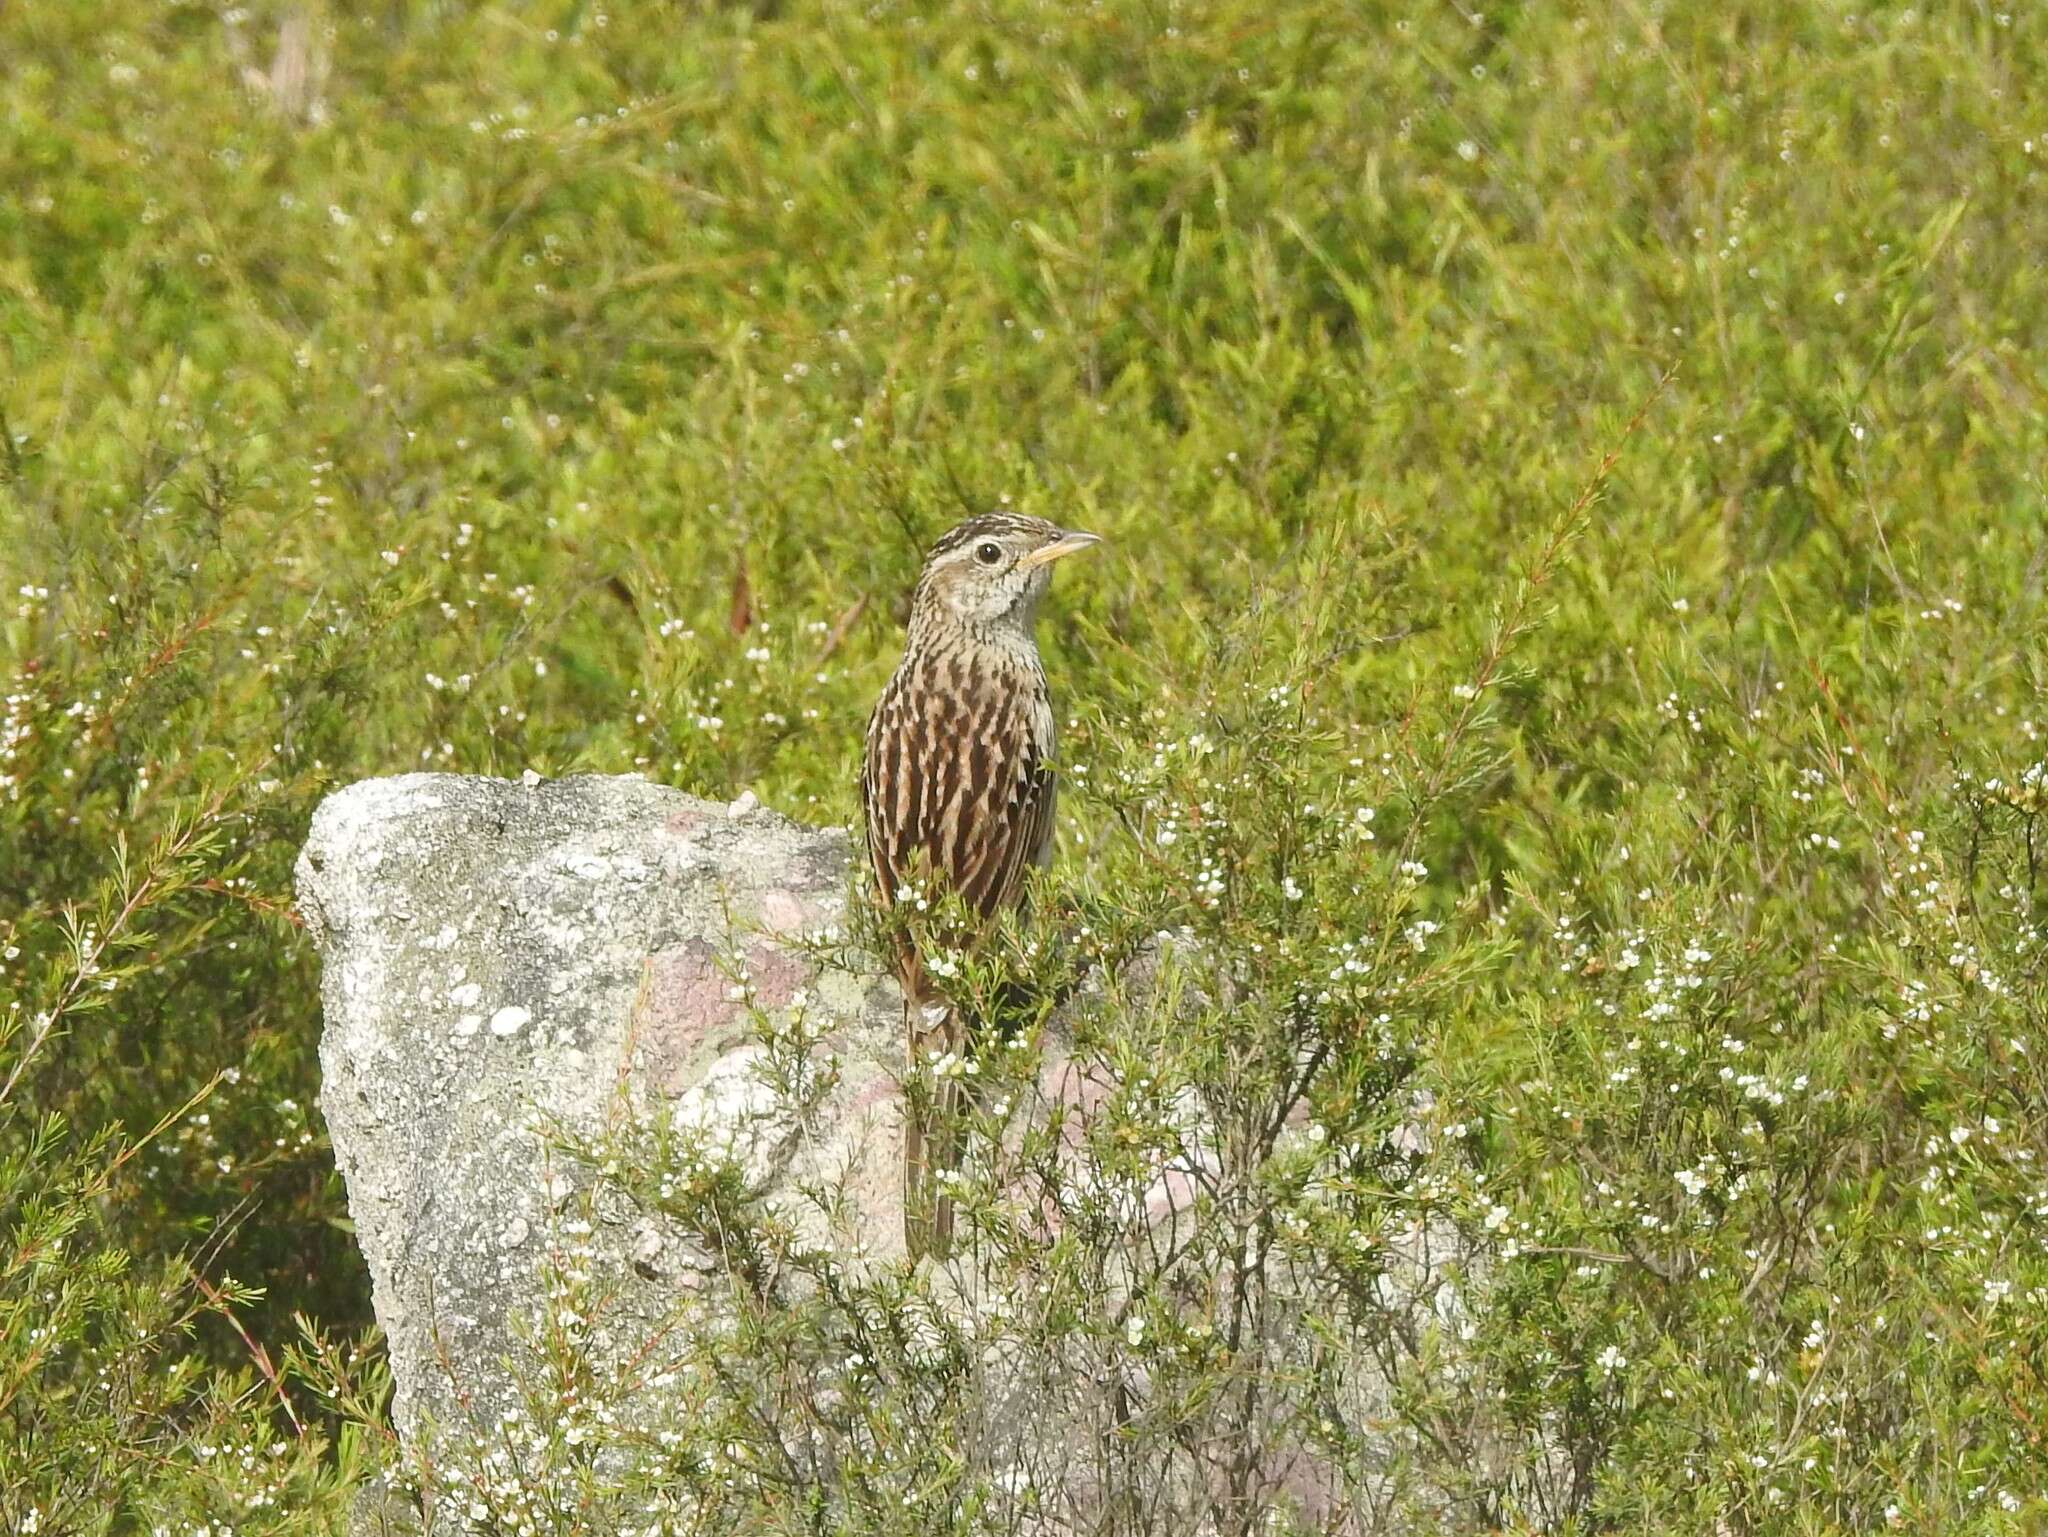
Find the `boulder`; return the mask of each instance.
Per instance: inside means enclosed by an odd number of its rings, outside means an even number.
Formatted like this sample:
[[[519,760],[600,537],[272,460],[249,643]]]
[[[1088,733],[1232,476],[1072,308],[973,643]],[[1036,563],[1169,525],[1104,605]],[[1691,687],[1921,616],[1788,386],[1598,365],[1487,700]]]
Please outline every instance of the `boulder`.
[[[319,807],[298,867],[300,907],[324,958],[321,1101],[390,1353],[396,1427],[409,1446],[425,1424],[487,1424],[514,1404],[525,1355],[517,1331],[543,1304],[542,1255],[590,1175],[558,1152],[562,1140],[600,1141],[652,1093],[734,1141],[763,1198],[829,1181],[849,1197],[836,1239],[883,1258],[899,1251],[901,996],[887,978],[818,967],[804,948],[842,924],[849,888],[845,834],[799,826],[752,803],[714,804],[635,778],[499,779],[419,774],[356,783]],[[593,1247],[624,1287],[609,1326],[620,1334],[669,1312],[678,1288],[697,1284],[711,1258],[616,1198],[599,1209]],[[827,1134],[798,1138],[758,1101],[759,1013],[795,1010],[836,1059],[839,1076],[820,1115]],[[819,1223],[814,1204],[791,1202],[794,1221]]]

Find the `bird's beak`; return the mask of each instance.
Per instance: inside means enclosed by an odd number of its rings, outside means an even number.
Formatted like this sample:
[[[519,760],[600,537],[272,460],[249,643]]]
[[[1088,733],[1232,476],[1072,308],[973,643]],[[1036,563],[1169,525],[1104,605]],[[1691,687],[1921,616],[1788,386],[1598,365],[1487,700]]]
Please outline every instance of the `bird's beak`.
[[[1060,538],[1025,555],[1019,560],[1018,565],[1027,570],[1053,562],[1101,543],[1101,536],[1091,533],[1076,531],[1065,531]]]

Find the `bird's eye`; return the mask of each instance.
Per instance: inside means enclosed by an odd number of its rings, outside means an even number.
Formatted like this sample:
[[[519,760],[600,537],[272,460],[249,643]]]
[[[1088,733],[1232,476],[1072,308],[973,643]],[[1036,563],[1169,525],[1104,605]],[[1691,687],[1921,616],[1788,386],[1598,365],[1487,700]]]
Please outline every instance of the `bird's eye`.
[[[974,554],[977,561],[985,566],[992,566],[998,563],[1002,556],[1001,546],[993,541],[984,541],[976,547]]]

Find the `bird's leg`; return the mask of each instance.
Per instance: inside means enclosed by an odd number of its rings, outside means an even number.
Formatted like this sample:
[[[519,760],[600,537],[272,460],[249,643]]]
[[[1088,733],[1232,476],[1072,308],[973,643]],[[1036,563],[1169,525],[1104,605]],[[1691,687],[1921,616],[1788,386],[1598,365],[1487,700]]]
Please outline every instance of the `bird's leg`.
[[[906,1032],[912,1075],[923,1064],[937,1064],[941,1069],[928,1100],[919,1105],[916,1092],[907,1097],[904,1117],[905,1245],[913,1261],[927,1254],[942,1260],[950,1253],[953,1224],[952,1199],[943,1192],[937,1174],[957,1166],[960,1102],[957,1058],[964,1048],[957,1011],[943,1003],[906,999]]]

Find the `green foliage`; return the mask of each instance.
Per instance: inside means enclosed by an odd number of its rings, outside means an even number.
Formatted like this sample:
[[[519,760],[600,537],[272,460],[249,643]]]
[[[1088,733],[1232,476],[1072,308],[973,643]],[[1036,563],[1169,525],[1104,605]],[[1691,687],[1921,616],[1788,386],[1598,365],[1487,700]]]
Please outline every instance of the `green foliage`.
[[[238,1322],[261,1294],[233,1280],[205,1278],[217,1255],[135,1252],[113,1211],[176,1168],[161,1157],[174,1125],[184,1141],[212,1121],[204,1106],[237,1068],[215,1072],[152,1126],[131,1138],[115,1123],[80,1136],[62,1111],[35,1109],[38,1099],[92,1103],[49,1069],[65,1060],[70,1039],[119,1007],[123,995],[148,987],[178,945],[203,943],[206,923],[180,920],[182,903],[225,870],[219,798],[195,816],[172,815],[159,841],[137,860],[117,841],[112,869],[85,906],[65,909],[55,944],[38,951],[32,941],[50,937],[31,926],[4,952],[21,974],[0,1030],[0,1341],[0,1443],[9,1448],[0,1511],[12,1532],[125,1532],[176,1519],[198,1530],[217,1518],[243,1532],[291,1532],[359,1475],[361,1434],[349,1429],[334,1446],[298,1418],[284,1387],[284,1371]],[[247,1361],[232,1368],[210,1367],[194,1342],[205,1320],[222,1320],[247,1351]],[[299,1372],[308,1381],[373,1383],[373,1371]]]
[[[1110,537],[1062,578],[1042,635],[1069,725],[1061,857],[1035,930],[973,987],[1107,953],[1185,929],[1195,1018],[1106,997],[1078,1044],[1125,1082],[1087,1134],[1103,1168],[1160,1154],[1166,1084],[1229,1129],[1211,1260],[1248,1231],[1282,1232],[1317,1285],[1328,1356],[1275,1356],[1274,1438],[1299,1432],[1316,1375],[1372,1356],[1453,1504],[1416,1520],[1657,1530],[2025,1530],[2043,1517],[2042,998],[2036,925],[2042,639],[2043,19],[2026,11],[1773,4],[1594,9],[1326,4],[702,6],[94,2],[0,9],[0,1179],[0,1468],[5,1522],[196,1528],[246,1491],[204,1447],[252,1447],[304,1529],[332,1519],[374,1416],[375,1362],[328,1343],[367,1326],[367,1289],[316,1112],[317,969],[291,915],[292,858],[321,793],[372,772],[629,770],[823,819],[850,818],[856,748],[923,542],[998,498]],[[1478,1244],[1467,1339],[1379,1339],[1368,1307],[1390,1232],[1444,1221]],[[875,1490],[969,1491],[976,1470],[900,1440],[974,1406],[905,1364],[842,1437]],[[1168,1462],[1259,1380],[1259,1362],[1191,1353],[1140,1441]],[[1137,1343],[1080,1308],[1043,1341],[1077,1361],[1125,1361],[1222,1302],[1162,1271]],[[799,1363],[861,1309],[831,1293],[757,1315],[765,1359]],[[1044,1279],[1081,1254],[1007,1231],[993,1165],[974,1220],[1010,1273]],[[1301,1095],[1323,1152],[1263,1131]],[[747,1226],[715,1180],[699,1208]],[[1075,1214],[1105,1253],[1117,1219]],[[752,1400],[725,1382],[705,1423]]]

